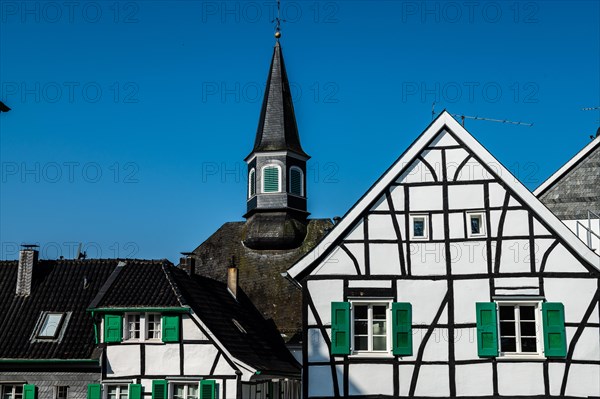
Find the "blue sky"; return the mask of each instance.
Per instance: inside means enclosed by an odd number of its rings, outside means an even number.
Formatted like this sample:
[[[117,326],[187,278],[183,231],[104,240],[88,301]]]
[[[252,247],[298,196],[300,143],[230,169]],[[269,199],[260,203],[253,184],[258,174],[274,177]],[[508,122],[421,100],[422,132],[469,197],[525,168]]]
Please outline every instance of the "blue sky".
[[[276,6],[274,1],[4,1],[0,2],[0,99],[14,110],[0,116],[0,259],[14,259],[20,243],[40,243],[43,257],[72,257],[79,242],[91,257],[178,258],[180,251],[192,250],[226,221],[241,220],[245,209],[245,156],[251,151],[274,41],[272,20]],[[511,2],[507,1],[448,2],[394,1],[302,1],[283,1],[282,47],[294,95],[297,118],[304,150],[312,156],[308,169],[309,210],[314,218],[343,215],[431,121],[432,102],[437,111],[534,123],[531,127],[468,120],[465,127],[531,190],[588,143],[599,124],[600,112],[580,109],[600,106],[600,3],[596,1]]]

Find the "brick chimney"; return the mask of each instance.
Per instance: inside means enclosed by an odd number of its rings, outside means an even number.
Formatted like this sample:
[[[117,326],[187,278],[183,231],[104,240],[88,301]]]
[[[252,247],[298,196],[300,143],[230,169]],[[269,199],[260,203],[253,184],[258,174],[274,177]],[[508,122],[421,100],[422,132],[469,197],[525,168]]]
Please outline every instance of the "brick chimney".
[[[189,276],[193,276],[196,272],[196,260],[193,256],[193,252],[182,252],[183,257],[180,258],[180,268],[184,270]]]
[[[22,245],[19,256],[18,270],[16,290],[16,295],[21,296],[29,296],[31,292],[34,268],[37,263],[39,254],[37,245]]]
[[[235,257],[232,256],[230,264],[227,270],[227,286],[228,290],[233,297],[237,300],[238,282],[238,269],[235,263]]]

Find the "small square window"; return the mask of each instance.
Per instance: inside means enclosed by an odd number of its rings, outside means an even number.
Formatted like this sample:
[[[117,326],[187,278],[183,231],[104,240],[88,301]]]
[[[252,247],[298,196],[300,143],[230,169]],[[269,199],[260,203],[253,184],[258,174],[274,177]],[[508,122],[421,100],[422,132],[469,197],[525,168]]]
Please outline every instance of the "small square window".
[[[23,385],[2,385],[2,399],[22,399],[23,395]]]
[[[68,386],[57,386],[56,389],[56,399],[68,399]]]
[[[479,237],[485,235],[485,222],[484,213],[480,212],[474,212],[472,213],[467,213],[467,229],[468,237]]]
[[[429,234],[428,221],[429,218],[428,215],[410,215],[411,227],[411,239],[419,239],[417,240],[427,239]]]
[[[49,339],[55,339],[60,331],[60,329],[64,317],[64,313],[46,313],[43,317],[43,319],[38,333],[36,338]]]
[[[125,336],[124,334],[126,340],[140,340],[140,314],[127,314],[126,318],[125,331]]]

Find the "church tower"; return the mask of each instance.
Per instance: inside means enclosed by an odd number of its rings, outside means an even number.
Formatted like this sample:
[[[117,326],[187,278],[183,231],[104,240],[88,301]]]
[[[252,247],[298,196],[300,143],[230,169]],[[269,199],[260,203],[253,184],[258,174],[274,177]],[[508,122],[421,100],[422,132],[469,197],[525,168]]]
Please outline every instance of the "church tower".
[[[247,203],[246,223],[243,240],[245,246],[254,249],[291,249],[301,245],[306,235],[307,216],[306,163],[309,157],[302,148],[295,117],[292,96],[279,40],[279,34],[277,38],[269,71],[253,150],[245,159],[248,166]]]

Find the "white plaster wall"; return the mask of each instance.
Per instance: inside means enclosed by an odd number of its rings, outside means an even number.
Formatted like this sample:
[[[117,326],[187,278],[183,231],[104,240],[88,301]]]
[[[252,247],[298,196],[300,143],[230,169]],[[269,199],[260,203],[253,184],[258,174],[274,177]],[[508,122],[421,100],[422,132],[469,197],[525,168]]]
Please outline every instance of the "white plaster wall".
[[[426,345],[423,355],[423,361],[448,361],[449,340],[451,339],[449,336],[448,329],[442,328],[435,328]],[[415,332],[413,329],[413,337],[418,339],[414,341],[419,341],[417,347],[417,342],[414,342],[413,350],[414,355],[416,355],[423,339],[425,336],[426,330],[420,329]],[[443,311],[447,313],[447,310]]]
[[[370,209],[372,211],[389,211],[389,207],[386,196],[382,195],[377,201]]]
[[[457,361],[464,360],[470,360],[479,359],[477,351],[477,336],[476,328],[475,327],[471,328],[464,328],[456,329],[457,334],[459,338],[455,340],[455,358]]]
[[[106,347],[107,365],[107,376],[113,377],[115,376],[138,375],[141,373],[141,354],[139,345],[120,344],[122,345],[110,345]]]
[[[487,273],[487,264],[486,243],[483,241],[472,241],[457,242],[453,242],[450,244],[451,252],[451,267],[453,275],[459,275],[483,273]]]
[[[454,176],[457,170],[460,165],[468,155],[468,154],[464,149],[460,148],[461,149],[452,149],[446,150],[446,154],[447,174],[448,181],[454,181]]]
[[[374,364],[349,364],[349,395],[374,395],[378,394],[385,395],[393,395],[393,369],[392,365]]]
[[[182,336],[184,340],[206,340],[208,339],[204,333],[200,330],[190,317],[190,315],[184,314],[181,319],[182,321]]]
[[[227,398],[236,399],[237,397],[237,381],[235,380],[226,380],[225,382],[226,386]],[[221,398],[216,398],[219,399]]]
[[[316,309],[324,325],[331,325],[331,302],[340,302],[344,301],[343,294],[343,281],[339,280],[313,280],[308,282],[308,289]],[[312,325],[316,324],[316,321],[309,311],[308,323]]]
[[[441,240],[445,238],[444,223],[444,218],[443,214],[433,214],[429,217],[431,217],[432,226],[432,230],[431,235],[434,240]]]
[[[314,362],[329,361],[329,351],[324,338],[320,330],[316,328],[309,328],[308,331],[307,349],[309,362]]]
[[[449,235],[451,239],[461,238],[465,238],[465,234],[464,215],[462,212],[455,212],[453,213],[449,213]]]
[[[212,344],[184,344],[184,373],[187,375],[208,375],[218,351]]]
[[[552,251],[549,255],[547,259],[545,271],[548,272],[587,272],[587,269],[581,265],[581,264],[562,244],[558,244]]]
[[[456,390],[457,396],[484,396],[493,395],[493,383],[492,385],[493,376],[492,363],[481,363],[483,364],[462,365],[458,365],[455,367],[456,383]]]
[[[433,185],[431,186],[414,186],[409,188],[410,210],[411,212],[415,212],[435,210],[442,210],[442,187],[438,185]]]
[[[596,397],[600,396],[600,365],[592,365],[572,364],[569,371],[565,395],[587,397]]]
[[[332,253],[314,270],[313,275],[356,275],[356,269],[352,260],[345,251],[338,247],[332,251]]]
[[[419,370],[419,374],[415,392],[415,396],[436,397],[449,397],[449,373],[448,366],[444,365],[422,365]]]
[[[410,244],[411,269],[413,275],[418,275],[422,276],[427,275],[446,275],[445,252],[445,247],[443,243],[436,243],[426,242],[420,243],[414,242]]]
[[[511,363],[499,361],[497,366],[498,372],[498,390],[500,395],[544,395],[543,364],[538,362],[520,363]]]
[[[369,239],[397,239],[397,237],[393,225],[392,217],[389,215],[383,215],[373,214],[368,216],[369,224]]]
[[[429,146],[431,147],[448,146],[454,146],[458,145],[458,143],[451,135],[447,130],[444,130],[439,133],[431,143]]]
[[[217,367],[215,368],[214,375],[233,375],[235,374],[235,370],[231,367],[227,361],[224,356],[221,356],[217,364]]]
[[[503,204],[506,191],[499,183],[493,182],[489,184],[489,201],[491,207],[501,207]]]
[[[405,201],[404,191],[404,187],[398,186],[392,186],[394,187],[390,187],[391,197],[394,208],[397,211],[404,211]]]
[[[528,239],[518,240],[504,239],[501,244],[502,250],[500,260],[500,273],[526,273],[531,271],[530,243]],[[495,255],[494,253],[493,264],[495,268]]]
[[[442,161],[441,156],[442,152],[438,150],[425,150],[420,154],[423,158],[434,170],[437,177],[438,181],[442,179],[443,170],[442,169]],[[430,171],[427,172],[431,173]]]
[[[402,183],[428,182],[432,182],[434,181],[433,177],[431,173],[428,169],[420,160],[415,160],[397,180],[397,182]]]
[[[412,305],[412,310],[413,324],[431,324],[447,291],[447,282],[442,280],[423,280],[419,281],[415,280],[397,280],[397,294],[398,302],[410,302]],[[446,323],[448,318],[440,317],[440,323]]]
[[[563,378],[565,367],[565,363],[549,363],[548,367],[549,383],[549,391],[550,395],[559,395]]]
[[[482,209],[484,206],[484,200],[483,185],[477,184],[472,184],[468,185],[454,185],[448,187],[448,199],[449,209]]]
[[[454,315],[456,323],[476,323],[476,302],[490,302],[489,289],[489,280],[481,279],[477,280],[456,280],[454,283],[454,303],[455,313]]]
[[[369,244],[370,270],[370,274],[373,275],[400,274],[401,267],[400,266],[400,258],[398,246],[397,244],[385,244]]]
[[[485,169],[481,164],[472,158],[470,158],[468,162],[464,165],[456,181],[486,180],[491,180],[492,178],[490,174]]]
[[[565,311],[565,322],[581,322],[587,308],[590,303],[597,288],[597,281],[590,279],[547,278],[544,279],[546,300],[549,302],[559,302],[563,303]],[[589,321],[593,323],[598,323],[598,312],[593,312]]]
[[[598,327],[586,327],[578,340],[573,355],[573,359],[578,360],[593,360],[600,361],[600,336]],[[600,374],[599,377],[600,380]]]
[[[529,212],[524,210],[510,210],[506,212],[505,220],[503,228],[503,236],[529,236],[529,223],[528,218]]]
[[[168,343],[163,345],[148,345],[145,349],[146,358],[145,367],[145,373],[148,375],[178,375],[180,372],[180,362],[179,343],[169,344]]]
[[[345,239],[352,240],[363,240],[364,238],[364,223],[362,219],[351,229],[351,231],[346,235]]]
[[[308,385],[308,392],[309,396],[322,396],[329,397],[333,396],[333,384],[330,366],[310,366],[308,370],[308,378],[310,382]]]
[[[404,365],[400,364],[398,368],[399,388],[399,396],[404,397],[408,396],[410,387],[411,380],[414,369],[414,365]]]
[[[391,288],[392,284],[391,280],[348,280],[348,287],[353,288]]]
[[[540,223],[538,219],[534,216],[533,220],[534,222],[534,234],[537,235],[550,235],[550,232]]]

